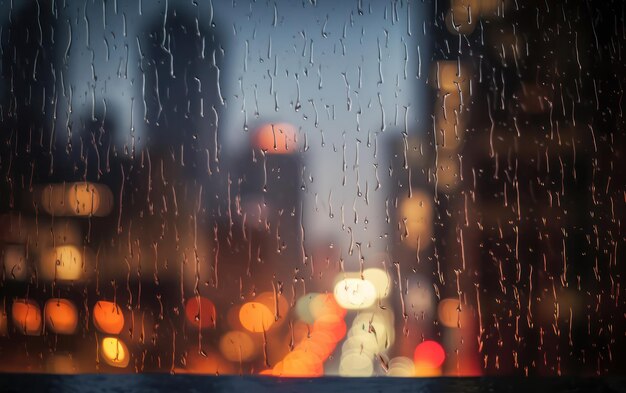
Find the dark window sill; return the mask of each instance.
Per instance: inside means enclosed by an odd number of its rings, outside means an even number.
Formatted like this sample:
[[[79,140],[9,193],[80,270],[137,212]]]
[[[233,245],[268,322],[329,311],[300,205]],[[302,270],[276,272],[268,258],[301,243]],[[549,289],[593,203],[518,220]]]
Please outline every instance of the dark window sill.
[[[547,392],[555,393],[562,392],[574,393],[579,392],[626,392],[626,377],[577,378],[567,377],[526,378],[516,377],[451,378],[351,378],[329,377],[313,379],[258,377],[178,375],[159,374],[87,375],[4,374],[0,374],[0,391],[7,392],[32,391],[43,392],[130,392],[242,392],[251,393],[274,392],[322,393],[411,392],[522,392],[526,393]]]

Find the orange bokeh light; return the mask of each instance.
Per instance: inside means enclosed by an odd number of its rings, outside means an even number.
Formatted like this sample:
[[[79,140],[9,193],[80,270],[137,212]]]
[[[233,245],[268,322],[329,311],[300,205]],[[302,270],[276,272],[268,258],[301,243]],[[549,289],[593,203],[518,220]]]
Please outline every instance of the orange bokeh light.
[[[440,301],[438,308],[438,319],[445,327],[452,328],[457,328],[470,329],[474,324],[473,310],[471,306],[465,306],[461,307],[461,304],[457,298],[448,298]]]
[[[78,182],[76,183],[68,183],[48,184],[38,189],[36,193],[38,201],[43,210],[47,213],[54,216],[76,216],[81,217],[94,216],[103,217],[109,214],[113,207],[113,194],[107,185],[84,182]]]
[[[185,312],[186,320],[193,326],[200,329],[211,328],[215,328],[216,324],[216,307],[209,299],[202,297],[195,297],[187,300],[185,307]]]
[[[276,364],[272,370],[272,375],[283,377],[318,377],[324,374],[324,362],[334,351],[338,342],[345,337],[347,330],[344,318],[346,311],[338,305],[333,296],[329,294],[321,294],[315,296],[310,303],[310,311],[315,320],[312,326],[298,321],[293,328],[294,339],[297,344],[292,352],[288,353],[281,361]]]
[[[328,333],[334,342],[336,343],[342,339],[345,335],[347,330],[347,326],[342,318],[336,315],[328,314],[329,315],[324,315],[317,319],[314,324],[314,331],[322,331]]]
[[[318,358],[322,361],[325,361],[335,349],[335,343],[332,342],[332,336],[325,334],[321,334],[312,334],[310,338],[306,338],[299,343],[296,348],[305,352],[310,353]]]
[[[18,299],[13,302],[12,309],[12,318],[14,324],[22,334],[29,335],[40,335],[42,327],[42,319],[40,307],[37,303],[31,300],[23,299]]]
[[[437,377],[442,375],[441,369],[438,367],[433,367],[431,364],[427,363],[416,363],[415,366],[415,373],[414,375],[418,377]]]
[[[78,323],[78,312],[74,304],[69,299],[54,298],[47,301],[44,307],[44,311],[46,326],[55,333],[68,335],[75,333]]]
[[[253,301],[264,304],[274,315],[274,320],[275,324],[279,325],[286,320],[286,316],[289,311],[289,303],[283,295],[272,292],[263,292],[257,296]]]
[[[107,301],[99,301],[94,305],[93,312],[93,320],[94,324],[99,331],[109,334],[119,334],[122,330],[124,326],[124,316],[120,307],[115,303]]]
[[[275,317],[274,314],[265,304],[257,302],[248,302],[241,306],[239,313],[239,319],[243,327],[247,330],[252,332],[259,333],[266,331],[270,328],[275,321]]]
[[[261,126],[256,132],[254,139],[254,146],[270,154],[289,154],[294,153],[297,148],[296,128],[292,125],[287,123],[269,123]]]
[[[273,369],[273,375],[284,377],[315,377],[323,375],[323,362],[317,355],[300,349],[296,349],[288,354],[283,360],[275,365]]]

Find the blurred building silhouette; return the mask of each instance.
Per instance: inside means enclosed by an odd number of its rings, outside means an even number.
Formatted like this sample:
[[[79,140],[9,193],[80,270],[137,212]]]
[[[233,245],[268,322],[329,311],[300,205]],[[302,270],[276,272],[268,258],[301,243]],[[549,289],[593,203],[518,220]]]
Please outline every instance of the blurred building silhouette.
[[[121,131],[113,108],[94,107],[94,113],[80,116],[76,122],[68,121],[69,129],[57,130],[55,119],[67,92],[60,91],[61,81],[71,71],[63,54],[69,38],[59,24],[60,4],[44,1],[16,8],[2,37],[4,91],[2,113],[3,132],[0,196],[2,219],[11,229],[3,233],[3,259],[8,246],[25,250],[28,277],[20,282],[5,277],[0,284],[5,294],[3,312],[10,317],[12,300],[22,297],[32,299],[41,306],[53,296],[68,298],[76,304],[85,304],[84,324],[78,332],[84,342],[72,336],[45,335],[41,338],[24,336],[15,342],[0,338],[3,350],[15,352],[25,339],[39,351],[43,351],[43,342],[81,358],[78,347],[96,349],[89,312],[96,300],[113,300],[126,308],[127,325],[121,335],[135,353],[144,353],[141,369],[162,369],[161,358],[167,346],[163,345],[182,329],[184,317],[175,313],[193,293],[215,286],[209,278],[216,267],[211,241],[216,220],[227,203],[220,183],[218,123],[224,108],[220,83],[226,78],[223,42],[214,27],[196,19],[183,5],[173,4],[168,8],[167,23],[160,17],[147,26],[139,37],[142,47],[140,70],[144,76],[147,139],[145,148],[137,153],[115,143],[115,135]],[[69,184],[73,182],[94,182],[108,185],[114,197],[114,208],[108,216],[77,219],[47,218],[41,203],[39,191],[49,184]],[[37,273],[42,255],[38,247],[49,247],[44,234],[60,231],[58,244],[71,244],[84,250],[85,278],[75,283],[48,282]],[[39,369],[43,366],[29,358],[15,367]],[[70,238],[64,237],[63,224],[80,231]],[[141,316],[141,323],[135,324],[134,315]],[[17,329],[9,322],[11,334]]]
[[[606,63],[592,61],[594,30],[581,13],[582,6],[571,3],[550,7],[540,1],[522,4],[511,1],[437,1],[433,31],[435,60],[429,81],[434,91],[433,127],[431,136],[432,181],[436,189],[435,242],[441,252],[436,259],[446,281],[442,296],[461,299],[461,307],[472,316],[473,329],[466,330],[465,336],[477,336],[485,374],[528,374],[591,373],[623,368],[623,361],[613,357],[611,366],[603,353],[613,342],[606,334],[588,341],[589,321],[613,317],[607,303],[597,309],[601,316],[583,308],[593,302],[589,294],[608,290],[598,277],[598,269],[609,274],[613,242],[605,237],[594,245],[589,234],[596,233],[600,224],[594,217],[612,216],[606,205],[599,208],[595,188],[609,180],[599,175],[600,167],[611,173],[613,148],[600,158],[600,140],[613,140],[606,116],[598,116],[596,80],[607,76]],[[443,333],[451,345],[457,345],[460,352],[475,350],[458,339],[449,340],[463,329],[444,329]],[[605,38],[610,42],[610,33],[605,29]]]
[[[57,296],[77,298],[78,291],[62,286],[47,285],[41,282],[33,265],[33,254],[37,255],[52,242],[65,242],[53,232],[68,222],[58,219],[56,224],[45,217],[40,217],[41,237],[35,229],[34,213],[40,206],[34,206],[30,197],[36,184],[46,181],[75,181],[82,177],[74,161],[81,154],[75,138],[70,140],[68,130],[58,130],[54,120],[58,114],[58,105],[64,94],[59,88],[62,75],[67,70],[58,47],[68,38],[59,28],[58,13],[61,6],[51,1],[41,1],[23,5],[11,11],[8,24],[2,35],[2,99],[1,122],[2,126],[0,154],[2,161],[0,165],[0,211],[2,224],[1,243],[2,278],[0,282],[0,292],[4,294],[1,313],[5,319],[4,326],[10,326],[10,338],[0,338],[0,352],[15,354],[8,365],[4,362],[3,367],[17,371],[30,369],[37,370],[43,366],[42,354],[50,348],[73,351],[78,348],[71,338],[60,337],[56,343],[46,338],[21,334],[18,324],[11,324],[11,310],[18,298],[34,300],[41,308],[47,299]],[[16,252],[23,264],[13,266],[14,261],[9,259],[10,251]],[[36,356],[29,356],[21,349],[26,345],[31,346]],[[15,267],[24,274],[15,275]],[[72,236],[73,241],[80,240]]]
[[[621,94],[609,85],[618,86],[623,69],[614,63],[611,27],[592,25],[579,4],[561,4],[551,7],[539,1],[523,4],[511,1],[448,0],[434,2],[435,17],[431,22],[434,58],[428,80],[432,90],[432,127],[398,137],[391,145],[390,229],[394,259],[399,261],[404,276],[435,286],[438,298],[460,299],[459,328],[443,326],[439,314],[435,329],[423,329],[414,310],[408,313],[410,332],[441,340],[449,351],[458,351],[458,361],[447,363],[448,372],[463,374],[484,368],[486,374],[554,375],[562,372],[591,374],[620,370],[625,366],[621,354],[605,353],[623,341],[605,332],[601,319],[614,328],[624,322],[614,320],[620,312],[617,303],[601,301],[593,296],[612,293],[614,286],[605,280],[622,270],[613,264],[619,223],[615,221],[623,175],[614,172],[616,155],[621,155],[621,136],[614,131],[624,125],[612,106]],[[604,21],[610,14],[611,5],[593,11],[594,17]],[[422,338],[405,338],[410,348]],[[469,355],[465,370],[463,355]]]
[[[55,151],[53,118],[57,96],[57,74],[62,73],[61,60],[57,48],[60,39],[57,27],[56,7],[52,7],[50,1],[30,4],[11,14],[9,24],[2,37],[2,70],[3,84],[2,121],[4,129],[2,136],[2,172],[3,176],[1,198],[3,210],[13,206],[25,188],[42,177],[54,174],[52,156]],[[63,162],[62,152],[57,159]]]
[[[230,163],[228,184],[229,202],[228,212],[222,216],[219,228],[219,241],[226,265],[224,269],[226,287],[238,288],[239,293],[231,293],[232,298],[261,290],[289,290],[304,260],[301,193],[303,160],[295,138],[295,129],[289,124],[268,122],[253,130],[248,143]]]

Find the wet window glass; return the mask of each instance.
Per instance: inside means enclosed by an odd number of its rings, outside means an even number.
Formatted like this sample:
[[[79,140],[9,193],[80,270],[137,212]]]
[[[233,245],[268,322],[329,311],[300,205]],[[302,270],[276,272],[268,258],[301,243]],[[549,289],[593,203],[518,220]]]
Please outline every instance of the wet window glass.
[[[0,371],[18,373],[188,373],[218,375],[401,377],[525,375],[599,375],[623,372],[626,320],[622,280],[626,247],[621,221],[626,202],[623,99],[625,31],[624,4],[505,0],[333,1],[174,0],[148,1],[0,0]]]

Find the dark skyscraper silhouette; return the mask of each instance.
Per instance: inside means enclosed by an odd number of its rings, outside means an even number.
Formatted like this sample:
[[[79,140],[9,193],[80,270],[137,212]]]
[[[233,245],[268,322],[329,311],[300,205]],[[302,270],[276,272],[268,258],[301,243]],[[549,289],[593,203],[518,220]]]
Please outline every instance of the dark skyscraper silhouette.
[[[2,76],[3,80],[2,121],[2,162],[0,168],[3,178],[2,184],[1,201],[3,211],[14,206],[14,202],[32,182],[50,176],[54,164],[52,155],[55,154],[53,117],[57,98],[57,82],[62,69],[57,47],[60,41],[57,16],[57,7],[52,8],[50,0],[30,3],[11,12],[8,28],[4,29],[2,36]],[[57,165],[65,159],[63,152],[54,157]]]

